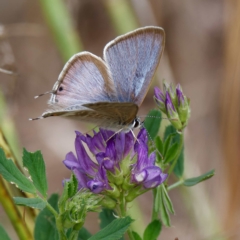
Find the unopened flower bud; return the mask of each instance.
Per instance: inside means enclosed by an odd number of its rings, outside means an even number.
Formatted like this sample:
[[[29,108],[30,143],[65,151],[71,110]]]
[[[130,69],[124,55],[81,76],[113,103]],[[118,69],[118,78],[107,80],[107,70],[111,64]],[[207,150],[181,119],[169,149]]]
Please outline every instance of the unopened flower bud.
[[[161,90],[157,87],[155,87],[154,90],[154,98],[157,104],[161,111],[163,111],[166,115],[165,100],[165,96]]]
[[[170,95],[167,90],[166,95],[165,104],[167,111],[167,115],[170,121],[174,127],[178,130],[182,128],[182,124],[179,118],[178,112],[176,110],[172,102]]]
[[[157,104],[160,110],[167,115],[168,118],[171,123],[176,129],[180,131],[185,128],[188,122],[190,115],[189,99],[183,94],[181,87],[179,84],[177,86],[175,90],[173,84],[168,85],[165,81],[163,84],[163,93],[160,89],[156,87],[154,89],[154,97]]]
[[[183,125],[186,126],[187,123],[190,116],[190,112],[189,101],[186,96],[184,96],[180,85],[178,84],[176,88],[176,92],[178,100],[178,109],[179,117]]]

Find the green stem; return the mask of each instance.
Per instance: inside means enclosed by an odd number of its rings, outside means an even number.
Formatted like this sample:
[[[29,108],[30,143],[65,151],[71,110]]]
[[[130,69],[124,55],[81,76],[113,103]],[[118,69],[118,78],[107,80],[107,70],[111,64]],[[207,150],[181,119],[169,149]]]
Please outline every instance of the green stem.
[[[180,148],[179,146],[178,151],[175,158],[168,171],[168,179],[174,169],[177,163],[177,161],[181,153],[184,141],[184,137],[183,134],[184,133],[180,134]]]
[[[136,17],[132,8],[131,5],[128,0],[113,0],[115,1],[109,0],[107,0],[103,2],[105,6],[108,14],[111,20],[112,26],[113,24],[115,31],[116,29],[117,34],[122,34],[132,30],[136,29],[139,25],[136,19]]]
[[[58,218],[58,213],[47,201],[46,199],[46,206],[51,213],[53,214],[55,218]]]
[[[56,220],[56,225],[58,232],[59,236],[59,240],[67,240],[66,233],[65,235],[64,229],[62,223],[62,219],[59,217],[57,217]]]
[[[143,235],[143,234],[145,227],[144,217],[139,205],[139,204],[136,198],[132,203],[131,201],[131,208],[128,209],[128,213],[134,218],[132,219],[136,219],[138,221],[134,221],[131,225],[131,227],[132,231],[136,231],[139,235]]]
[[[32,234],[29,229],[28,227],[23,220],[23,217],[16,205],[14,204],[13,199],[4,182],[1,176],[0,177],[0,205],[1,203],[12,224],[18,236],[18,239],[23,240],[27,239],[32,240],[33,238]]]
[[[151,191],[153,192],[153,197],[152,212],[152,221],[156,219],[158,219],[158,212],[155,211],[155,204],[157,192],[157,188],[155,188]]]
[[[124,194],[123,192],[121,195],[121,200],[119,201],[121,201],[119,205],[120,211],[120,215],[121,217],[125,217],[126,215],[126,204]]]
[[[119,205],[120,212],[120,216],[122,217],[126,217],[127,216],[126,211],[127,204],[125,200],[125,197],[124,192],[122,192],[121,197],[121,201]],[[135,240],[135,239],[132,233],[131,227],[129,227],[127,231],[127,233],[129,237],[130,240]]]
[[[75,29],[74,29],[70,13],[68,11],[65,2],[62,0],[39,0],[39,2],[46,20],[52,33],[56,44],[61,54],[64,61],[68,60],[72,55],[78,52],[82,49],[82,45]]]
[[[73,230],[69,238],[71,240],[77,240],[78,239],[79,231],[78,229],[77,231],[75,230],[76,231]]]
[[[17,211],[16,213],[15,210],[11,209],[5,209],[5,207],[10,207],[13,202],[12,195],[19,196],[26,198],[34,197],[33,195],[29,193],[23,192],[18,188],[14,185],[8,182],[4,181],[2,187],[2,178],[0,181],[0,204],[3,199],[3,206],[14,227],[17,232],[19,239],[31,239],[31,238],[28,234],[28,236],[25,235],[19,236],[24,232],[20,233],[23,229],[20,225],[23,224],[27,234],[29,231],[31,236],[34,228],[34,221],[36,216],[36,212],[34,209],[30,208],[26,208],[25,211],[26,222],[24,222],[23,223],[21,213],[19,219],[20,220],[15,219],[12,221],[11,217],[17,217],[19,213],[19,209],[15,206],[15,207]],[[17,160],[9,143],[7,140],[7,137],[4,132],[4,127],[2,126],[0,128],[0,146],[4,151],[7,158],[11,158],[12,160],[21,172],[23,172],[23,169]],[[2,119],[5,121],[1,122],[1,116],[6,116],[6,113],[4,113],[3,108],[4,108],[2,96],[0,91],[0,125],[5,125],[2,123],[5,122],[11,122],[10,119]],[[4,194],[8,195],[10,195],[6,197],[10,199],[9,205],[6,199]],[[7,130],[8,137],[10,135],[11,135]],[[15,225],[19,225],[20,226],[15,226]],[[16,138],[16,134],[14,137]]]
[[[167,190],[169,191],[183,184],[184,182],[184,180],[182,179],[180,180],[169,186],[168,186]]]
[[[56,225],[59,235],[59,239],[62,240],[67,240],[67,238],[65,234],[64,229],[62,224],[62,220],[57,211],[46,201],[47,206],[46,204],[46,206],[50,212],[54,215],[56,221]]]

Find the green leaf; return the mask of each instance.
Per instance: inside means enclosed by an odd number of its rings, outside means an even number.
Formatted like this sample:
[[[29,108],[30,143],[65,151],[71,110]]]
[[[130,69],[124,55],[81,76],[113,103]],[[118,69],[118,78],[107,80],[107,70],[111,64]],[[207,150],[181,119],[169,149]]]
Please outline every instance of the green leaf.
[[[159,110],[153,110],[155,109],[151,110],[150,111],[145,119],[144,124],[144,126],[147,130],[149,134],[151,139],[154,140],[158,133],[160,127],[162,114],[161,113]]]
[[[164,163],[168,163],[175,159],[176,156],[177,158],[177,154],[179,149],[179,143],[175,142],[175,143],[171,145],[171,148],[170,146],[166,154],[164,159]]]
[[[170,125],[166,127],[164,134],[164,141],[166,141],[166,140],[170,134],[176,133],[176,129],[171,125]]]
[[[182,147],[182,149],[177,161],[176,166],[175,164],[174,171],[173,169],[175,175],[179,178],[181,178],[183,176],[184,170],[184,147]]]
[[[155,206],[158,210],[160,213],[160,217],[162,221],[162,223],[166,226],[170,227],[171,226],[169,214],[167,210],[165,205],[164,200],[162,189],[162,185],[161,185],[157,188],[157,192],[156,197],[158,198],[156,202],[157,202],[158,206]]]
[[[177,162],[175,166],[173,172],[174,170],[175,175],[180,178],[181,177],[182,177],[184,170],[184,147],[183,147],[179,156],[177,160]],[[180,137],[181,139],[180,134],[178,134],[175,128],[171,125],[167,127],[164,134],[164,144],[166,140],[171,134],[173,134],[172,143],[172,144],[179,143],[181,142]],[[168,152],[168,149],[164,150],[164,151]]]
[[[68,186],[68,198],[71,198],[72,197],[77,193],[78,189],[78,182],[76,176],[73,174],[72,174],[70,179],[71,180],[66,183],[70,184]]]
[[[127,217],[123,218],[116,219],[113,221],[107,226],[101,230],[96,234],[90,238],[88,239],[91,240],[116,240],[120,239],[129,227],[130,225],[133,221],[128,215]]]
[[[142,239],[137,232],[132,231],[132,234],[134,238],[134,240],[142,240]]]
[[[156,190],[156,195],[154,203],[155,204],[154,207],[155,212],[160,212],[161,209],[159,208],[163,207],[162,205],[164,204],[164,208],[165,207],[167,211],[174,214],[174,211],[172,203],[167,191],[164,185],[162,183]]]
[[[168,136],[164,142],[163,145],[163,155],[165,156],[166,155],[168,151],[171,146],[172,142],[173,139],[176,134],[177,133],[173,133],[169,135]]]
[[[25,176],[20,171],[13,162],[12,160],[6,158],[3,150],[0,147],[0,173],[7,182],[13,183],[20,189],[25,192],[30,192],[28,193],[36,194],[36,190],[32,182]]]
[[[164,205],[163,201],[161,201],[160,208],[160,216],[162,221],[165,226],[170,227],[171,225],[169,214],[167,211],[165,206]]]
[[[3,227],[4,226],[0,225],[0,232],[1,240],[11,240],[7,233]]]
[[[100,224],[100,228],[102,229],[108,225],[113,221],[116,219],[116,213],[112,210],[104,208],[103,208],[101,212],[99,213],[99,217],[101,221]]]
[[[69,189],[70,183],[67,181],[65,181],[64,184],[64,186],[62,194],[60,197],[58,202],[59,212],[62,213],[65,211],[65,206],[67,199],[68,201],[69,195]]]
[[[45,207],[39,214],[36,219],[35,223],[34,236],[34,240],[59,240],[58,232],[56,227],[55,218],[51,212]],[[57,194],[52,194],[48,201],[51,206],[56,210],[57,210],[58,196]]]
[[[147,227],[144,232],[143,236],[143,240],[156,240],[159,235],[161,231],[162,226],[160,221],[156,219],[157,220],[153,220]]]
[[[68,199],[73,197],[77,192],[78,188],[78,182],[76,176],[73,174],[72,173],[70,180],[64,182],[64,188],[61,196],[58,202],[59,209],[60,213],[66,212],[65,211],[66,200],[67,202],[68,200]]]
[[[91,236],[91,235],[86,228],[82,227],[79,231],[78,238],[78,240],[88,240]]]
[[[198,177],[186,179],[183,184],[188,187],[193,186],[212,177],[213,175],[214,177],[215,171],[216,170],[212,170]]]
[[[12,198],[14,199],[15,204],[20,205],[27,206],[33,208],[39,209],[41,210],[46,207],[46,202],[39,198],[29,198],[17,197]]]
[[[174,211],[172,203],[167,191],[164,185],[162,185],[162,192],[163,200],[167,209],[170,213],[174,214]]]
[[[41,153],[40,151],[37,151],[33,153],[29,152],[24,148],[23,151],[23,166],[27,168],[28,170],[34,185],[39,192],[45,197],[47,197],[47,192],[48,188],[46,176],[45,164]]]

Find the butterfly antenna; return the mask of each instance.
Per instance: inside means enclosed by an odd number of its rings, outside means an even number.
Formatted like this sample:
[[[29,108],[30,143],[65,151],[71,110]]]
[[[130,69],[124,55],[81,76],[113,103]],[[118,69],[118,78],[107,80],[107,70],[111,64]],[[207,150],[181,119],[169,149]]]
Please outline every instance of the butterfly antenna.
[[[135,140],[139,143],[139,141],[132,130],[131,128],[130,130]]]
[[[155,118],[168,120],[171,121],[169,120],[174,121],[178,121],[178,119],[174,118],[163,117],[151,116],[147,115],[143,115],[140,117],[151,118]]]
[[[123,130],[123,128],[121,129],[116,132],[105,141],[107,142],[108,141],[113,137]]]
[[[155,143],[150,135],[149,131],[145,128],[144,124],[144,120],[142,123],[142,125],[146,130],[148,134],[150,140],[153,145],[154,145],[155,149],[163,161],[163,158],[164,160],[163,156],[157,148]]]
[[[47,92],[40,94],[34,97],[36,99],[47,94],[51,93],[52,95],[53,91],[47,91]]]
[[[40,117],[34,118],[29,118],[30,121],[37,120],[45,118],[41,116]]]
[[[169,118],[165,117],[152,116],[146,115],[141,115],[141,117],[148,118],[153,118],[164,119],[169,120]]]

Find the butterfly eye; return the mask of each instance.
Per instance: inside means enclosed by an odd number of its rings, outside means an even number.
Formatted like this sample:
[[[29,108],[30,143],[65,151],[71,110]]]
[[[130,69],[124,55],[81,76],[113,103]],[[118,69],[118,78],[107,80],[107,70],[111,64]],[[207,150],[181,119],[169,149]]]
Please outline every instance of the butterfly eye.
[[[63,87],[61,85],[58,90],[61,91],[63,91]]]

